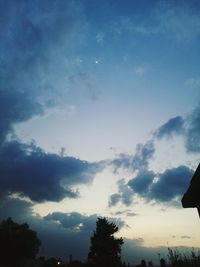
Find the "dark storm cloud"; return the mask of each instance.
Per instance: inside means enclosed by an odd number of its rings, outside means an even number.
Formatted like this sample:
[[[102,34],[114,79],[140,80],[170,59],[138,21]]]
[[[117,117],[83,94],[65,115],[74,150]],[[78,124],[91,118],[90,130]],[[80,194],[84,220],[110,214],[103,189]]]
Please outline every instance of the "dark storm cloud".
[[[1,127],[0,134],[0,145],[5,139],[7,134],[11,131],[12,131],[12,126],[13,124],[28,120],[29,119],[34,115],[41,115],[42,113],[42,106],[39,104],[33,101],[31,97],[26,93],[13,91],[5,90],[0,90],[0,123]]]
[[[168,169],[164,172],[158,175],[158,181],[152,184],[151,189],[151,190],[148,195],[151,199],[160,200],[158,201],[164,202],[171,201],[175,198],[183,195],[187,188],[191,179],[193,172],[192,170],[185,166],[180,166],[176,168]]]
[[[178,116],[170,119],[164,124],[155,132],[155,136],[158,138],[166,137],[170,137],[174,134],[178,134],[183,132],[184,128],[183,130],[184,121],[182,117]]]
[[[153,180],[155,176],[155,174],[151,171],[146,171],[142,172],[139,172],[135,178],[130,180],[129,180],[128,184],[130,188],[131,188],[136,192],[141,195],[142,195],[146,196],[144,195],[148,194],[150,187],[152,184]]]
[[[48,94],[55,97],[60,92],[61,83],[65,83],[66,72],[68,67],[66,60],[83,40],[84,32],[86,23],[78,1],[56,1],[50,0],[38,1],[40,0],[32,1],[20,0],[22,1],[1,1],[0,6],[1,25],[0,26],[0,37],[1,41],[0,45],[1,55],[0,71],[1,81],[0,88],[4,90],[25,91],[30,93],[35,98],[32,100],[38,100],[38,96],[46,95],[44,101],[48,100]]]
[[[71,157],[64,157],[54,154],[46,153],[39,148],[33,145],[28,145],[22,144],[13,141],[13,142],[4,143],[1,148],[0,153],[0,172],[1,174],[0,179],[1,185],[0,192],[1,196],[11,193],[17,193],[28,197],[32,200],[37,202],[52,201],[59,201],[66,197],[77,197],[77,193],[70,188],[73,186],[90,182],[97,171],[100,171],[100,165],[84,161]]]
[[[33,1],[19,0],[21,1],[0,1],[0,15],[1,19],[0,28],[0,93],[0,122],[1,126],[0,141],[2,142],[12,128],[13,124],[28,120],[35,115],[41,114],[43,108],[51,102],[55,105],[67,99],[63,95],[67,90],[66,74],[68,69],[67,58],[72,56],[77,44],[82,41],[85,23],[80,7],[79,2],[67,1],[62,0],[58,1],[48,0],[31,2]]]
[[[192,170],[185,166],[178,166],[180,167],[165,170],[163,173],[158,173],[148,172],[140,173],[134,178],[129,181],[128,184],[133,191],[135,193],[149,200],[153,200],[165,203],[170,203],[178,197],[182,196],[186,190],[193,174]]]
[[[1,174],[0,179],[1,184],[0,195],[2,197],[8,194],[17,193],[27,197],[36,202],[53,201],[59,201],[65,197],[77,197],[78,193],[71,188],[72,186],[89,182],[92,178],[98,168],[96,164],[92,164],[72,157],[64,157],[53,154],[46,153],[36,146],[24,144],[10,138],[10,143],[6,137],[13,132],[13,127],[18,123],[26,121],[30,119],[34,116],[43,114],[46,107],[58,105],[62,101],[67,101],[64,94],[67,90],[67,71],[70,63],[70,57],[73,57],[73,53],[82,40],[85,30],[85,22],[79,1],[59,1],[47,0],[41,1],[37,0],[33,2],[31,1],[21,0],[19,1],[0,1],[0,14],[1,18],[0,31],[0,49],[1,51],[0,62],[0,170]]]
[[[132,203],[135,194],[149,201],[153,201],[160,202],[164,203],[168,205],[173,205],[177,206],[177,198],[180,198],[187,189],[193,174],[193,170],[185,166],[180,166],[175,168],[167,169],[162,173],[155,173],[152,171],[140,170],[137,175],[126,183],[124,179],[118,180],[118,193],[114,194],[110,196],[109,205],[111,207],[115,205],[119,202],[123,203],[124,205],[128,206]],[[116,201],[114,200],[116,196]]]

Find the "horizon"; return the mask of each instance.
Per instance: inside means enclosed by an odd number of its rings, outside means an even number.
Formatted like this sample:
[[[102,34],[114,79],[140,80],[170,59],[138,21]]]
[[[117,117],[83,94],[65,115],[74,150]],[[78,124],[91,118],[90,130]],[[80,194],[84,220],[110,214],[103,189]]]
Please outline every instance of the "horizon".
[[[105,217],[117,224],[120,230],[117,236],[126,240],[121,250],[124,261],[131,262],[140,258],[155,259],[169,247],[188,248],[200,248],[199,236],[200,232],[198,213],[196,209],[183,209],[181,203],[181,199],[188,188],[193,174],[200,162],[200,74],[199,69],[200,55],[199,51],[200,31],[200,2],[195,0],[170,1],[154,0],[150,1],[112,0],[95,1],[85,0],[35,1],[0,1],[1,24],[0,87],[0,182],[0,221],[10,216],[18,223],[27,222],[38,234],[42,242],[41,254],[67,258],[71,253],[74,258],[83,260],[87,255],[91,235],[98,217]]]

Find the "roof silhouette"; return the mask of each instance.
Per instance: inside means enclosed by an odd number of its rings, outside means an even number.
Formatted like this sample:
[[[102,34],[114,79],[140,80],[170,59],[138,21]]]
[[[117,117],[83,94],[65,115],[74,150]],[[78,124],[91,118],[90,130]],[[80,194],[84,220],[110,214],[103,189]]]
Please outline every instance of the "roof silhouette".
[[[200,215],[200,164],[199,164],[192,178],[188,189],[184,195],[183,194],[182,203],[183,208],[196,208],[198,209],[199,217]]]

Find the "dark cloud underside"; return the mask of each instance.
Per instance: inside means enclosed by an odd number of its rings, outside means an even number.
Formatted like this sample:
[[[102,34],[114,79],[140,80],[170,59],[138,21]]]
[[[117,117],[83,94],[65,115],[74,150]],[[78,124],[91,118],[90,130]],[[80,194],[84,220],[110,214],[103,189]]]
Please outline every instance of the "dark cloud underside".
[[[1,184],[0,192],[1,196],[12,193],[17,193],[28,197],[32,200],[37,202],[52,201],[59,201],[66,197],[77,197],[77,193],[72,190],[71,186],[90,182],[95,173],[100,170],[98,164],[94,164],[71,157],[64,157],[54,154],[46,153],[39,148],[32,145],[25,145],[18,142],[8,142],[1,147],[0,154],[0,170],[1,174],[0,178]]]

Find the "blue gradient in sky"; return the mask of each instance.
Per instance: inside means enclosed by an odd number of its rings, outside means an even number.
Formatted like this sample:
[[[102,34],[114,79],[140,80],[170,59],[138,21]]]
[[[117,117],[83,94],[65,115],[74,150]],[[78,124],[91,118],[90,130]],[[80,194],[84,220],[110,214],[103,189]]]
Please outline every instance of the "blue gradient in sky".
[[[122,233],[130,247],[144,251],[141,246],[162,246],[174,234],[168,227],[173,218],[177,235],[183,236],[187,222],[191,228],[191,240],[175,239],[172,245],[197,246],[198,242],[195,233],[198,227],[187,220],[187,213],[180,212],[180,198],[199,160],[200,144],[200,109],[199,105],[200,95],[199,47],[200,37],[200,1],[153,1],[114,0],[106,1],[79,0],[41,1],[1,1],[0,3],[1,22],[0,27],[0,117],[0,159],[2,170],[0,196],[3,202],[2,211],[18,220],[26,220],[42,233],[41,229],[46,227],[47,222],[44,217],[53,219],[58,211],[60,218],[70,218],[72,227],[68,233],[73,245],[73,251],[77,257],[82,257],[81,251],[76,249],[75,245],[79,236],[87,251],[89,232],[83,227],[74,232],[77,223],[88,222],[92,231],[91,225],[99,215],[119,219]],[[58,230],[56,222],[50,221],[44,236],[44,245],[48,243],[48,233],[53,232],[58,238],[66,229]],[[69,243],[62,241],[61,248],[56,253],[61,256],[62,244],[69,247]],[[168,210],[159,221],[160,213],[162,209]],[[41,215],[35,215],[31,212],[32,208]],[[145,225],[145,220],[149,220],[149,230]],[[19,208],[21,212],[17,215],[14,207]],[[13,169],[9,169],[9,162],[13,162]],[[131,239],[135,227],[135,239]],[[55,250],[52,246],[47,254]],[[33,175],[37,169],[37,179]],[[170,195],[166,188],[174,192]],[[146,177],[151,179],[145,184]],[[118,201],[112,201],[114,195]],[[144,190],[138,190],[136,185]],[[52,169],[50,176],[49,165]],[[168,230],[164,232],[165,225]]]

